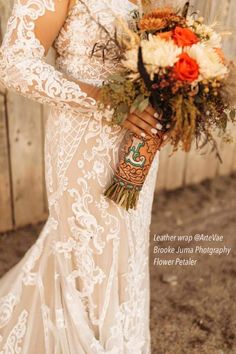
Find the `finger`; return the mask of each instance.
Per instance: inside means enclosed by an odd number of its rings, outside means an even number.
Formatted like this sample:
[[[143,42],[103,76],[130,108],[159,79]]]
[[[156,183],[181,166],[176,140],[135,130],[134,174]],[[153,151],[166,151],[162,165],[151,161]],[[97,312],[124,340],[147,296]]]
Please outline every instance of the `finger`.
[[[134,124],[126,119],[124,123],[123,122],[123,126],[135,134],[136,134],[141,137],[145,137],[146,135],[143,131],[143,130],[138,127]]]
[[[135,117],[136,116],[141,120],[148,124],[150,126],[150,130],[152,128],[156,128],[157,122],[157,120],[152,116],[148,113],[146,112],[141,112],[143,113],[136,111],[134,113]]]
[[[156,110],[150,105],[144,110],[152,116],[155,114]]]
[[[157,112],[150,104],[145,110],[145,111],[155,118],[156,119],[157,119],[161,120],[162,116],[162,115],[161,111]]]
[[[158,131],[145,121],[143,120],[138,116],[134,114],[132,114],[126,119],[137,126],[142,130],[146,132],[146,133],[150,135],[158,133],[156,132]]]
[[[139,117],[134,114],[133,114],[128,117],[128,121],[130,118],[130,121],[141,129],[147,134],[153,138],[153,137],[156,138],[156,137],[160,139],[162,135],[162,132],[156,128],[156,125],[150,125],[146,122],[144,121]]]
[[[131,122],[126,119],[124,123],[122,125],[129,130],[135,134],[141,137],[141,138],[145,138],[146,134],[147,133],[144,133],[142,129],[141,129]],[[155,135],[157,136],[152,136],[152,138],[157,139],[157,140],[159,144],[159,150],[167,144],[168,140],[168,136],[166,134],[165,136],[165,140],[163,143],[163,138],[164,137],[160,136]]]
[[[142,112],[137,111],[133,112],[140,117],[140,118],[144,120],[154,128],[161,131],[163,128],[163,124],[161,122],[161,115],[151,108],[152,109],[148,111],[151,112],[155,112],[154,115],[152,113],[152,115],[146,111]],[[153,116],[155,115],[156,113],[156,116]]]

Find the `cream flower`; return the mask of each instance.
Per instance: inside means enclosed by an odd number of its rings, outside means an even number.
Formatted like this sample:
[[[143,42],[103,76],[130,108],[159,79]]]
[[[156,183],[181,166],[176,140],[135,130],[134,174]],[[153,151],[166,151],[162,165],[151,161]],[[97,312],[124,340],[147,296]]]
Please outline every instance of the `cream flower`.
[[[189,27],[193,27],[195,22],[195,20],[193,16],[187,16],[186,22]]]
[[[213,48],[208,47],[208,46],[201,43],[198,43],[189,48],[186,49],[186,51],[190,57],[196,60],[199,66],[200,74],[200,80],[203,79],[209,79],[217,77],[224,77],[228,72],[228,68],[222,63],[221,59],[217,53]]]
[[[182,53],[182,49],[176,45],[173,40],[167,41],[156,36],[149,35],[149,40],[145,40],[141,43],[143,51],[143,56],[145,64],[153,66],[159,68],[172,67],[178,60],[178,56]]]
[[[204,40],[204,43],[211,47],[220,48],[222,47],[222,36],[218,33],[213,30],[213,26],[205,25],[204,23],[200,23],[196,21],[195,20],[192,16],[189,16],[187,19],[187,24],[188,26],[193,28],[194,32],[195,33],[202,38],[210,38]]]
[[[222,46],[222,36],[218,33],[212,30],[212,32],[211,32],[209,40],[207,41],[206,42],[207,45],[212,47],[215,48],[221,48]]]
[[[138,72],[138,47],[131,49],[127,51],[126,51],[125,55],[125,59],[122,61],[122,65],[126,68],[136,73]]]
[[[176,45],[173,40],[167,41],[156,36],[150,35],[148,40],[142,40],[141,44],[143,52],[143,56],[144,62],[149,73],[152,74],[160,69],[158,68],[172,67],[178,61],[178,57],[181,53],[182,49]],[[127,51],[125,60],[121,63],[127,68],[134,72],[138,72],[138,47]]]

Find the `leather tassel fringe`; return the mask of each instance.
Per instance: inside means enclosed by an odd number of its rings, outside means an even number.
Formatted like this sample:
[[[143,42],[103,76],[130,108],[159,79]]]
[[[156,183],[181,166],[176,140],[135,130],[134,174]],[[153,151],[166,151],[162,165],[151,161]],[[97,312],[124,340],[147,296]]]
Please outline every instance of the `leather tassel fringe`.
[[[104,194],[105,196],[113,201],[117,204],[122,207],[128,211],[130,209],[136,209],[139,197],[140,189],[135,186],[127,184],[121,181],[116,177],[114,177],[113,182],[107,189]]]

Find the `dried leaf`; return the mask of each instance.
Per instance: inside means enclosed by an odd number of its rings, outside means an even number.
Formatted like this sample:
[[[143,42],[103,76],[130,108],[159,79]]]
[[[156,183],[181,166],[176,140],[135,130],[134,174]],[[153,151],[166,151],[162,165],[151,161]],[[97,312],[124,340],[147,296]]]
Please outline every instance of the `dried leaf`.
[[[144,110],[148,107],[149,103],[149,98],[144,99],[139,105],[138,108],[140,112],[146,111]]]
[[[115,92],[119,93],[122,92],[123,89],[121,85],[113,83],[109,83],[111,84],[109,85],[111,89]]]
[[[112,74],[114,75],[110,75],[108,78],[109,80],[121,83],[125,81],[125,77],[121,75],[117,74]]]
[[[236,117],[236,110],[234,109],[232,110],[231,110],[229,114],[230,114],[231,121],[232,119],[233,121]]]
[[[121,112],[117,112],[119,113],[115,114],[114,121],[115,124],[121,125],[125,120],[128,116],[128,113]]]
[[[119,113],[127,113],[125,114],[129,113],[129,107],[126,103],[122,102],[123,103],[120,103],[117,107],[116,111]]]

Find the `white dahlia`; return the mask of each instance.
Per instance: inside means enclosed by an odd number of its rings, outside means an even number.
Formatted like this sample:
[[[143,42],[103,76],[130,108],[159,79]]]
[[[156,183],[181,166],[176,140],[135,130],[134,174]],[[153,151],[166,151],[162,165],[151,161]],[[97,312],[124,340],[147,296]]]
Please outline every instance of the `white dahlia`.
[[[222,36],[218,33],[212,30],[212,31],[209,36],[209,40],[207,41],[206,42],[207,45],[212,47],[215,48],[221,48],[222,46]]]
[[[143,55],[144,61],[146,65],[150,65],[159,68],[172,67],[178,60],[178,56],[182,53],[182,49],[175,44],[174,41],[170,40],[169,41],[162,39],[157,36],[149,35],[149,40],[145,40],[141,42],[142,47],[143,51]]]
[[[209,79],[217,77],[223,77],[228,73],[228,69],[222,62],[220,57],[214,49],[215,48],[208,47],[208,46],[201,43],[198,43],[186,49],[186,51],[190,57],[196,60],[199,66],[200,76],[199,80],[204,79]]]

